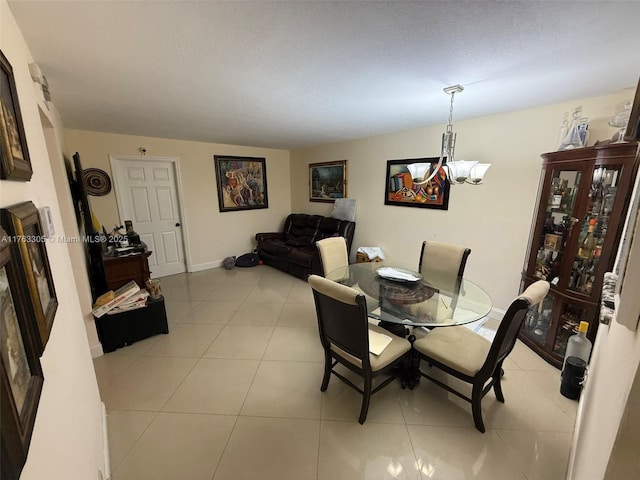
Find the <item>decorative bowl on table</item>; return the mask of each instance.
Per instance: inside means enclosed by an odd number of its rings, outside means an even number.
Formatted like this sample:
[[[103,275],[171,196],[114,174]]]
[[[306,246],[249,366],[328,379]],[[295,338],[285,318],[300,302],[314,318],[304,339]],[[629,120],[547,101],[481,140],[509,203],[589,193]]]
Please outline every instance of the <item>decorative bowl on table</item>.
[[[376,274],[380,277],[386,280],[403,283],[417,283],[423,279],[422,275],[416,272],[410,270],[394,267],[381,267],[376,270]]]

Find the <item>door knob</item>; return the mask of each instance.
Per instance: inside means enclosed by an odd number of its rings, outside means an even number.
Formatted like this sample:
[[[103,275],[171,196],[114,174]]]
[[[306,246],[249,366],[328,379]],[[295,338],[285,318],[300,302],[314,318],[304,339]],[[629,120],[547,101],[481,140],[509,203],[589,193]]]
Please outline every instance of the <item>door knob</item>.
[[[175,225],[176,227],[180,227],[181,225],[178,221]]]

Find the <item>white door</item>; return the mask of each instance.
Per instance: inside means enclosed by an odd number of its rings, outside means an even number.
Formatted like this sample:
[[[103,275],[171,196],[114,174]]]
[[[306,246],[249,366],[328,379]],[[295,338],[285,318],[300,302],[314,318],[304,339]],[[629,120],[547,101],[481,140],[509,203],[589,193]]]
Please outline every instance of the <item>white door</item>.
[[[133,221],[133,228],[152,253],[148,260],[152,277],[160,277],[185,272],[184,254],[175,170],[175,162],[170,159],[155,159],[151,158],[140,160],[112,157],[112,166],[119,213],[122,221],[129,220]]]

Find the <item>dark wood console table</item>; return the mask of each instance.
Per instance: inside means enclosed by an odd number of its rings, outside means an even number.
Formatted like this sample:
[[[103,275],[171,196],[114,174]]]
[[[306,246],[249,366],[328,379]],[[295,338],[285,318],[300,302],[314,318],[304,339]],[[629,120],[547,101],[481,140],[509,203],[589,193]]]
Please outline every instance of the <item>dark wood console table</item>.
[[[102,259],[107,289],[111,290],[115,290],[133,279],[141,288],[145,288],[145,283],[150,277],[150,272],[148,262],[148,258],[153,251],[145,250],[144,252],[123,256],[114,256],[102,255]]]

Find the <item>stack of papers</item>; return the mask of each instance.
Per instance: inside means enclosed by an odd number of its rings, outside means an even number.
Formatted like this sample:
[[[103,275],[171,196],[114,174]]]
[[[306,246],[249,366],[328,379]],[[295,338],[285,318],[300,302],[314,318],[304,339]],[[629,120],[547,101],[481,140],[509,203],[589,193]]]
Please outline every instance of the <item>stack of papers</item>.
[[[123,312],[140,308],[146,307],[147,298],[149,297],[149,292],[145,289],[141,289],[138,293],[133,295],[125,300],[117,306],[107,312],[108,315],[111,315]]]
[[[93,315],[98,318],[102,316],[120,304],[133,295],[140,291],[140,288],[134,280],[132,280],[114,292],[110,291],[104,294],[97,299],[92,311]]]
[[[372,354],[376,355],[380,355],[389,344],[392,340],[393,337],[370,330],[369,331],[369,350]]]

